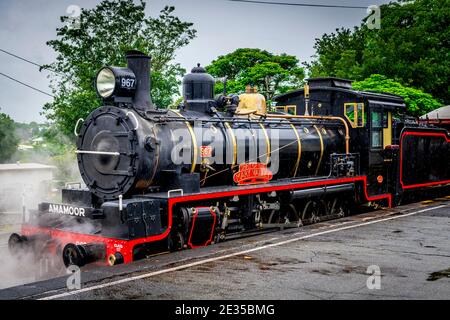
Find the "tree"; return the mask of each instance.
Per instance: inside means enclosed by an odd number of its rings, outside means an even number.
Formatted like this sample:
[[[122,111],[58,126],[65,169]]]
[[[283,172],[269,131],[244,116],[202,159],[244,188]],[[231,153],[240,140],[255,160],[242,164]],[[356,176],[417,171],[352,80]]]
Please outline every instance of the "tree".
[[[304,72],[303,68],[299,67],[299,61],[296,57],[285,54],[275,55],[264,50],[256,49],[242,48],[223,56],[220,56],[209,65],[206,68],[209,73],[217,77],[227,77],[227,88],[229,93],[238,93],[245,90],[246,85],[253,85],[258,87],[259,91],[266,95],[267,100],[271,100],[274,95],[286,92],[301,85],[304,78]],[[216,88],[217,94],[223,90],[223,86],[219,85]]]
[[[0,163],[4,163],[11,159],[11,158],[16,151],[18,146],[19,140],[15,133],[15,125],[13,120],[7,115],[3,113],[0,113]]]
[[[93,84],[96,72],[105,65],[125,66],[124,55],[127,50],[138,50],[152,55],[152,97],[155,104],[160,107],[167,107],[179,93],[180,76],[186,72],[179,65],[172,63],[177,49],[186,45],[196,36],[192,23],[182,21],[173,14],[175,7],[165,7],[157,18],[145,17],[145,2],[141,0],[137,5],[131,0],[105,0],[92,10],[83,9],[76,25],[71,23],[70,17],[65,16],[61,17],[61,22],[67,25],[57,29],[57,39],[48,41],[48,45],[55,50],[57,54],[56,61],[47,67],[59,73],[52,78],[51,85],[55,98],[53,102],[44,106],[44,113],[48,119],[55,121],[64,133],[71,134],[78,119],[85,118],[94,109],[101,105],[101,100],[97,97]]]
[[[336,33],[327,34],[323,35],[321,39],[317,39],[314,47],[316,51],[315,59],[310,64],[306,64],[309,70],[310,77],[332,76],[358,80],[363,80],[361,64],[363,60],[362,51],[364,48],[364,34],[359,32],[359,28],[355,28],[353,33],[348,29],[336,29]]]
[[[348,29],[338,29],[333,33],[324,35],[315,42],[316,54],[313,61],[308,65],[311,77],[322,76],[336,76],[358,80],[366,79],[372,74],[381,74],[404,85],[413,87],[429,93],[446,104],[450,103],[450,23],[450,0],[400,0],[381,6],[381,30],[369,30],[364,22],[352,31]]]
[[[355,90],[370,90],[390,93],[402,96],[405,100],[408,114],[418,117],[435,109],[441,106],[441,104],[429,94],[417,89],[404,86],[400,83],[381,75],[375,74],[370,77],[362,81],[352,83]]]

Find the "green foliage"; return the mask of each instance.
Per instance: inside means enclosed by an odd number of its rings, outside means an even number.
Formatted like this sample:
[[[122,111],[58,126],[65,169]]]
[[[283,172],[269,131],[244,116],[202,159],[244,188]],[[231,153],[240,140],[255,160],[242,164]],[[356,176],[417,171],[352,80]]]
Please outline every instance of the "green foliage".
[[[15,122],[15,132],[18,137],[20,141],[25,142],[29,141],[31,138],[37,136],[39,133],[39,129],[40,125],[39,124],[35,122],[27,123],[19,123]]]
[[[71,153],[75,154],[76,149],[74,145],[70,143],[68,138],[60,134],[58,126],[49,124],[46,124],[39,136],[43,138],[43,142],[35,147],[35,150],[38,152],[44,153],[50,157],[56,157],[67,153]]]
[[[364,23],[352,31],[345,29],[337,29],[335,33],[327,34],[316,40],[315,46],[316,52],[314,62],[307,64],[311,77],[324,76],[335,76],[359,80],[363,80],[374,74],[382,74],[407,86],[414,87],[431,94],[446,104],[450,103],[450,0],[420,0],[408,1],[401,0],[381,6],[381,30],[369,30]]]
[[[400,83],[381,75],[375,74],[370,77],[362,81],[352,83],[355,90],[366,91],[376,91],[390,93],[402,96],[405,100],[407,108],[408,114],[415,116],[420,116],[433,110],[440,107],[442,105],[429,94],[417,89],[404,86]]]
[[[7,115],[3,113],[0,113],[0,163],[4,163],[10,160],[14,153],[16,152],[19,140],[15,133],[15,128],[14,121]]]
[[[269,101],[274,95],[286,92],[301,85],[304,78],[304,70],[299,66],[299,62],[296,57],[283,54],[279,55],[275,55],[264,50],[256,49],[242,48],[224,56],[220,56],[209,65],[206,68],[209,73],[217,77],[227,77],[227,89],[228,93],[239,93],[245,90],[246,85],[252,85],[257,86],[260,92],[264,94]],[[219,83],[216,87],[216,93],[223,92],[223,86]]]
[[[77,167],[76,152],[76,147],[70,140],[60,133],[60,129],[55,125],[48,124],[44,125],[39,125],[35,123],[27,124],[22,124],[16,123],[16,129],[28,131],[29,134],[24,136],[25,140],[22,140],[22,143],[33,147],[32,149],[20,150],[13,155],[13,160],[25,163],[34,162],[52,165],[56,167],[54,174],[54,180],[60,181],[62,186],[66,183],[80,180],[79,172]]]
[[[323,35],[321,39],[317,39],[314,47],[316,50],[316,59],[311,64],[307,64],[310,73],[310,77],[332,76],[358,80],[362,80],[361,76],[362,68],[362,57],[361,52],[364,48],[364,34],[359,32],[359,28],[355,28],[354,33],[347,29],[336,29],[336,33],[327,34]]]
[[[79,27],[70,24],[70,18],[66,16],[61,17],[61,22],[66,25],[57,29],[57,39],[46,43],[57,52],[56,61],[49,66],[61,74],[52,78],[52,88],[56,99],[44,107],[44,113],[49,120],[55,121],[65,134],[71,135],[78,119],[85,118],[91,111],[100,106],[101,102],[97,96],[93,85],[96,72],[105,65],[125,66],[124,55],[127,50],[138,50],[152,55],[152,97],[155,104],[160,107],[167,107],[179,93],[180,76],[185,72],[179,65],[172,63],[177,49],[186,45],[195,37],[196,32],[192,27],[192,23],[184,22],[173,15],[174,7],[165,7],[157,18],[145,17],[145,2],[141,1],[136,4],[134,0],[104,0],[92,10],[82,9],[79,21]]]

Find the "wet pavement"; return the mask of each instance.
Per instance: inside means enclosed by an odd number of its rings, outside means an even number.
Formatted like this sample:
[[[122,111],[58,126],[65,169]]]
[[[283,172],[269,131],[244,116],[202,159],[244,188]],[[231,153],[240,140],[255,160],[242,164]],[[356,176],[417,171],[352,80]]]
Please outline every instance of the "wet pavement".
[[[84,271],[81,275],[83,283],[81,290],[68,294],[65,288],[66,277],[44,282],[0,291],[0,298],[101,299],[308,299],[449,299],[450,292],[450,201],[441,200],[425,204],[414,204],[391,210],[374,212],[296,229],[274,232],[249,238],[234,240],[199,249],[158,256],[126,265]],[[381,274],[378,278],[376,273],[379,269]]]
[[[31,262],[32,258],[23,256],[21,261],[15,261],[10,255],[7,244],[11,234],[20,232],[20,226],[22,219],[21,213],[0,213],[0,289],[32,282],[41,279],[36,272],[36,267]]]

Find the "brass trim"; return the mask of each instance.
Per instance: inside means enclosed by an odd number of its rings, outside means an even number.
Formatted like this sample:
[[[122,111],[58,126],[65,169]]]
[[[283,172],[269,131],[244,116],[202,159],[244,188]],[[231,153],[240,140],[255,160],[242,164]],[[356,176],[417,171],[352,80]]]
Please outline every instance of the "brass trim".
[[[184,121],[187,126],[189,132],[190,132],[192,144],[193,144],[193,149],[194,149],[191,169],[191,173],[194,173],[195,171],[198,154],[198,149],[196,137],[191,125],[188,121]],[[175,110],[170,110],[182,118],[186,120],[186,118],[179,113],[179,112]]]
[[[225,127],[226,125],[227,130],[230,134],[232,139],[233,149],[233,161],[232,166],[235,166],[237,162],[237,143],[236,138],[234,134],[233,130],[228,122],[225,122]]]
[[[284,106],[276,106],[274,107],[276,111],[283,112],[289,115],[296,115],[297,113],[297,106],[295,105],[288,105]],[[292,114],[290,113],[289,112],[290,109],[294,110],[294,112]]]
[[[114,266],[116,261],[116,258],[114,254],[110,254],[108,257],[108,262],[109,266]]]
[[[365,104],[363,103],[359,103],[355,102],[353,103],[344,103],[344,115],[347,119],[353,128],[364,128],[366,124],[365,121]],[[348,106],[353,106],[354,110],[354,119],[353,121],[348,117],[347,112],[347,107],[350,107]],[[362,125],[358,125],[358,114],[359,116],[358,107],[360,105],[362,105],[361,116],[362,121]]]
[[[204,165],[208,165],[210,164],[208,160],[209,159],[203,158],[202,161],[202,166],[199,170],[204,172],[204,177],[200,181],[202,187],[206,184],[207,176],[208,178],[209,169],[207,168],[204,170],[202,170],[202,168]]]
[[[270,140],[266,129],[262,123],[259,123],[260,126],[263,130],[266,141],[266,148],[267,146],[266,154],[267,160],[266,158],[266,163],[267,165],[270,161],[271,155],[271,149]]]
[[[298,155],[297,159],[296,164],[293,171],[294,173],[293,175],[294,179],[297,175],[298,169],[300,163],[302,150],[301,142],[300,137],[296,128],[291,122],[290,124],[297,138],[298,150]]]
[[[264,114],[265,115],[259,114],[255,114],[258,116],[266,118],[274,118],[295,119],[308,119],[329,120],[336,120],[340,121],[344,124],[346,131],[346,138],[345,136],[346,144],[346,154],[350,154],[349,140],[350,142],[349,128],[348,124],[346,120],[340,117],[332,116],[298,116],[284,115]]]
[[[323,157],[324,153],[324,146],[323,139],[322,135],[320,131],[315,124],[314,127],[316,130],[319,136],[321,147],[321,153],[317,168],[315,174],[316,175],[318,174]]]
[[[282,112],[286,113],[286,106],[276,106],[274,107],[277,112]]]

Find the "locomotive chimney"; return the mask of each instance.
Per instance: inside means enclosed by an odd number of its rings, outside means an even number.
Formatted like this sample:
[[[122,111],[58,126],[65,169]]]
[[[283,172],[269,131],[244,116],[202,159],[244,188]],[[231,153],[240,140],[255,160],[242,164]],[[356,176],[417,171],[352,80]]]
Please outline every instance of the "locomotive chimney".
[[[141,52],[133,50],[126,53],[128,68],[132,70],[135,74],[137,83],[137,87],[133,103],[136,109],[144,112],[156,109],[152,102],[150,92],[151,88],[150,71],[150,65],[151,57],[148,56]]]

